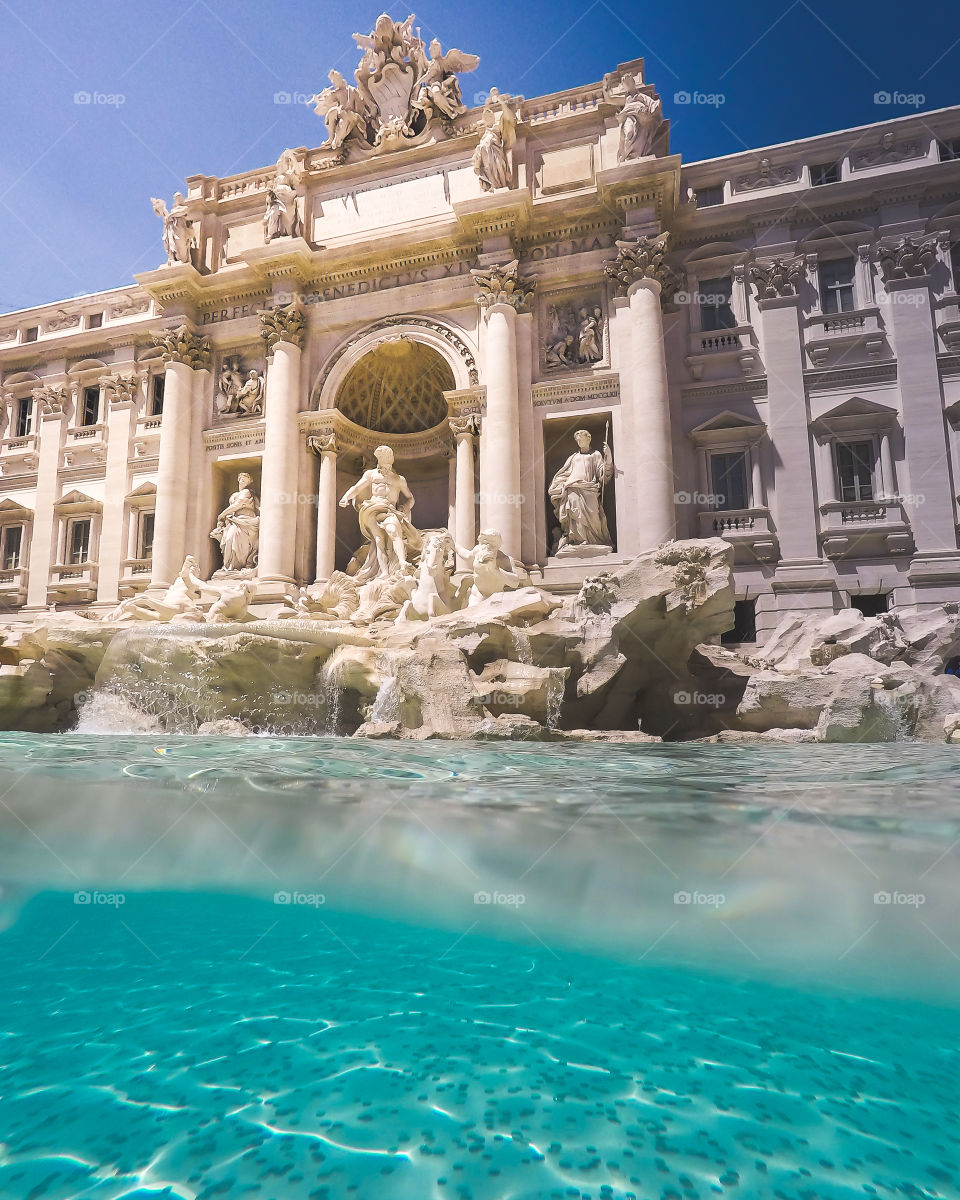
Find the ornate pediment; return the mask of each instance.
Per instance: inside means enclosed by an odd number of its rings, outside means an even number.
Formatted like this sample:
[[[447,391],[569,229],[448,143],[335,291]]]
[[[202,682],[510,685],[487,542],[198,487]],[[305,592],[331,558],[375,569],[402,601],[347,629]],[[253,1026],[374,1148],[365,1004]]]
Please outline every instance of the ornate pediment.
[[[430,141],[435,135],[449,136],[451,123],[465,111],[457,75],[475,70],[480,58],[451,48],[445,54],[437,38],[427,46],[413,27],[414,15],[399,23],[387,14],[380,15],[371,33],[352,35],[363,53],[350,85],[336,69],[329,71],[330,86],[314,97],[315,110],[324,120],[329,134],[324,147],[331,165],[366,154],[382,153]]]

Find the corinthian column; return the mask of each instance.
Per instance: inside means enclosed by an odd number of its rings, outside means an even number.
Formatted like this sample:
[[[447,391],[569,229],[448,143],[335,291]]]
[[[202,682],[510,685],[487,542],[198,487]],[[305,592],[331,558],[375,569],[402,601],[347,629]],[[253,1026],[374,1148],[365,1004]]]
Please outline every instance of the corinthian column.
[[[455,522],[454,534],[457,545],[465,549],[473,548],[476,541],[474,449],[474,438],[478,431],[478,418],[473,415],[449,418],[449,424],[456,443],[455,496],[454,502]]]
[[[661,305],[671,297],[677,281],[665,261],[668,233],[655,238],[643,236],[631,241],[619,241],[617,256],[605,264],[604,270],[614,283],[617,295],[628,298],[630,315],[630,400],[637,437],[632,488],[636,514],[641,524],[643,543],[637,550],[652,548],[676,535],[675,484],[672,456],[672,431]]]
[[[261,580],[282,584],[292,584],[294,580],[296,544],[298,457],[299,448],[297,422],[300,397],[300,368],[304,321],[302,312],[293,304],[261,313],[261,336],[265,339],[268,358],[265,405],[265,427],[261,482],[258,575]]]
[[[472,272],[478,291],[478,301],[485,314],[485,367],[487,404],[482,452],[484,459],[482,474],[483,479],[485,523],[501,533],[503,551],[517,559],[521,559],[522,500],[521,481],[519,391],[517,355],[517,316],[533,293],[536,282],[519,278],[517,259],[506,265]]]
[[[186,532],[189,492],[189,469],[195,393],[199,388],[194,373],[209,370],[211,352],[209,342],[184,326],[177,330],[154,336],[154,342],[160,348],[165,367],[164,401],[161,425],[151,581],[150,589],[167,589],[177,576],[186,554]]]
[[[334,571],[335,560],[337,508],[337,467],[338,447],[333,433],[326,436],[309,437],[307,443],[310,450],[320,458],[317,515],[316,567],[316,582],[326,581]]]

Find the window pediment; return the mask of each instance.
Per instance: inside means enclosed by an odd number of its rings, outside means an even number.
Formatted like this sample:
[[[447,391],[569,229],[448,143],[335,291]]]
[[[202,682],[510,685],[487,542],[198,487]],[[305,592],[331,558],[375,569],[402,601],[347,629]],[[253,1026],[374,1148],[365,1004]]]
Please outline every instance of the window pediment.
[[[732,443],[747,444],[761,440],[766,432],[766,425],[756,418],[725,410],[699,425],[689,432],[688,436],[697,446],[706,447]]]
[[[871,434],[889,428],[897,422],[897,412],[891,408],[860,397],[854,397],[841,403],[811,422],[811,428],[819,438],[845,437],[859,433]]]

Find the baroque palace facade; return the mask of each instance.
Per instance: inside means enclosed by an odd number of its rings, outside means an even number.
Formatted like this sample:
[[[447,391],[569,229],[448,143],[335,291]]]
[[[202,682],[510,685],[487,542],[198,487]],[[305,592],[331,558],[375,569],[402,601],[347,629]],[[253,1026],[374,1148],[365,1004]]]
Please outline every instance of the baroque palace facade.
[[[299,588],[348,567],[363,539],[354,508],[339,503],[387,444],[416,504],[410,518],[420,530],[449,528],[459,548],[473,547],[481,530],[497,530],[504,551],[547,587],[563,591],[673,537],[721,536],[734,544],[739,640],[764,637],[787,612],[960,602],[957,496],[960,436],[960,107],[690,164],[669,150],[669,124],[640,59],[620,66],[600,82],[532,100],[496,93],[468,109],[457,82],[478,60],[418,41],[410,24],[379,18],[351,85],[336,72],[316,103],[328,135],[321,148],[285,150],[275,166],[227,178],[191,176],[171,207],[156,199],[168,262],[127,286],[0,317],[0,601],[9,617],[63,605],[112,608],[123,598],[166,590],[191,554],[202,577],[239,575],[254,582],[258,606],[290,602]],[[572,535],[559,483],[578,449],[589,452],[601,514],[586,515],[593,536]]]

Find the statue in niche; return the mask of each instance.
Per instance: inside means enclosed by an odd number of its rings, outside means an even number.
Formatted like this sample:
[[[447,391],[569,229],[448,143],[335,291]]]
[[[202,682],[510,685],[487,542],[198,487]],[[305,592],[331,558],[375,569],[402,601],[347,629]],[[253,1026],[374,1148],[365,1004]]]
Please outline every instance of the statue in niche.
[[[502,535],[495,529],[486,529],[479,534],[476,546],[472,550],[456,547],[457,553],[466,563],[470,574],[465,577],[459,594],[461,603],[465,601],[467,607],[475,605],[493,595],[523,586],[528,580],[526,574],[513,558],[502,550]]]
[[[448,531],[433,532],[425,538],[418,565],[416,586],[410,598],[404,605],[399,616],[399,621],[416,620],[428,620],[451,612],[458,608],[458,593],[452,581],[452,575],[456,566],[456,550],[454,542]]]
[[[314,96],[315,112],[323,117],[328,133],[327,141],[323,145],[324,149],[339,150],[350,137],[356,135],[360,141],[366,142],[367,116],[363,99],[357,88],[347,84],[343,77],[336,69],[329,71],[331,86]]]
[[[218,380],[219,397],[216,402],[217,415],[255,416],[263,414],[264,402],[264,381],[262,372],[251,369],[245,373],[240,359],[236,356],[225,358]]]
[[[231,495],[228,505],[218,516],[215,528],[210,532],[210,537],[220,544],[223,562],[222,570],[214,575],[225,573],[252,573],[257,566],[259,539],[259,502],[252,488],[253,478],[245,472],[238,475],[238,490]]]
[[[601,307],[597,304],[586,304],[577,310],[571,305],[550,307],[550,329],[545,340],[544,362],[547,367],[590,365],[603,360],[603,316]]]
[[[472,159],[473,168],[479,179],[483,190],[490,191],[510,187],[512,180],[510,153],[516,141],[515,129],[519,117],[518,112],[519,102],[508,96],[501,96],[497,88],[492,88],[484,106],[482,119],[479,125],[480,139]]]
[[[591,449],[592,438],[590,432],[580,429],[574,435],[578,449],[566,460],[549,485],[548,493],[560,525],[561,534],[555,554],[572,556],[585,553],[609,552],[613,547],[602,505],[604,487],[613,476],[613,462],[609,446],[605,440],[602,453]]]
[[[620,127],[620,136],[618,148],[618,162],[622,163],[634,159],[640,158],[651,154],[656,136],[663,122],[662,104],[659,98],[645,94],[638,89],[637,77],[625,75],[622,82],[625,98],[623,106],[617,116]]]
[[[159,198],[152,198],[151,202],[154,210],[163,223],[163,246],[166,253],[168,266],[177,263],[190,264],[192,241],[191,226],[187,219],[187,208],[182,193],[178,192],[174,196],[173,207],[168,211],[165,201]]]
[[[421,72],[412,106],[425,113],[428,119],[435,115],[452,120],[465,111],[456,72],[468,73],[476,69],[480,61],[478,56],[451,49],[444,56],[440,41],[434,38],[429,46],[429,59],[422,58],[422,42],[420,49],[420,61],[416,63]]]
[[[409,519],[415,500],[404,478],[393,469],[394,453],[390,447],[383,445],[375,450],[376,466],[364,472],[359,481],[345,492],[339,503],[340,507],[353,506],[357,511],[360,528],[366,540],[364,560],[354,576],[360,583],[366,583],[379,577],[410,573],[409,561],[421,548],[421,535]]]

